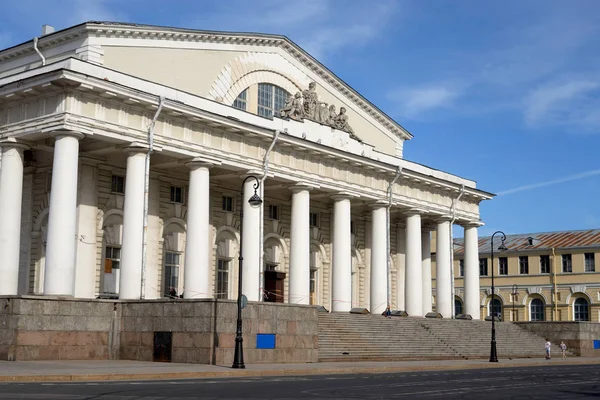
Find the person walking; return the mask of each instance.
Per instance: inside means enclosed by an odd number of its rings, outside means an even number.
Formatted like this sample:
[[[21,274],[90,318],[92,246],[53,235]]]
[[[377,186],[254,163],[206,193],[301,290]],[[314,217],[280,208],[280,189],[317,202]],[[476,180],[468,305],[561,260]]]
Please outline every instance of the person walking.
[[[551,341],[550,343],[549,339],[545,339],[547,340],[545,344],[546,359],[550,360],[551,358]]]
[[[562,359],[566,359],[566,351],[567,347],[563,340],[562,342],[561,340],[560,347],[562,355]]]

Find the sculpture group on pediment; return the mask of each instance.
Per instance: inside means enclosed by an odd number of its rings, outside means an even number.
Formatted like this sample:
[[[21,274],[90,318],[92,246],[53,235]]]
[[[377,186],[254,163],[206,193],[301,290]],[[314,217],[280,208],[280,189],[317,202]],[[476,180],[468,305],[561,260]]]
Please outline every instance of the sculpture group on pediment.
[[[285,105],[280,111],[280,116],[284,118],[288,118],[299,121],[306,119],[338,129],[349,133],[351,138],[361,141],[355,134],[349,123],[345,108],[341,107],[339,113],[336,113],[336,107],[320,101],[316,89],[316,82],[311,82],[308,89],[301,92],[297,92],[294,96],[289,96]]]

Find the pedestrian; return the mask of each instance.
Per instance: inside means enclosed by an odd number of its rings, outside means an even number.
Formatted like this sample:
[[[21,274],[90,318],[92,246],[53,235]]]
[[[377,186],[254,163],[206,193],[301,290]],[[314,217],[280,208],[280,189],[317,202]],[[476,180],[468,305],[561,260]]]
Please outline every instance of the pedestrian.
[[[390,305],[388,304],[383,314],[385,317],[391,319],[391,312]]]
[[[547,340],[546,338],[545,349],[546,355],[546,359],[550,360],[551,358],[551,343],[548,338]]]
[[[562,342],[561,340],[560,347],[562,354],[562,358],[565,359],[566,359],[566,351],[567,347],[563,340]]]

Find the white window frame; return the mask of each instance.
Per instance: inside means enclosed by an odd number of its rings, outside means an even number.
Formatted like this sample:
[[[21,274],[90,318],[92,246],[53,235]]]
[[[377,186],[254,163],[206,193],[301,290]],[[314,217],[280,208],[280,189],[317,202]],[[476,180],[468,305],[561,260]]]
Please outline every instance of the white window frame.
[[[182,264],[182,254],[178,252],[166,251],[165,253],[163,267],[163,280],[164,284],[163,291],[163,297],[170,297],[170,288],[174,286],[179,297],[181,293],[180,287],[182,282],[180,278],[181,278]],[[167,286],[167,269],[177,271],[177,281],[176,285],[172,285],[170,281]],[[168,256],[176,256],[177,262],[168,262]]]
[[[222,198],[222,211],[229,212],[234,212],[235,208],[235,200],[233,196],[223,195]],[[230,202],[231,206],[231,209],[227,209],[226,204],[227,206]]]
[[[116,174],[112,174],[111,179],[111,193],[116,194],[124,194],[125,192],[125,177],[121,175]],[[119,190],[119,186],[121,186],[123,190]],[[115,180],[117,181],[115,185]],[[120,180],[121,182],[118,181]]]
[[[230,297],[232,285],[232,259],[224,258],[218,258],[216,263],[215,292],[215,298],[220,299],[229,299]],[[221,281],[219,275],[223,270],[220,264],[226,264],[227,266],[226,272],[227,274],[226,293],[220,292],[219,288]]]
[[[170,188],[170,199],[171,203],[182,204],[184,204],[185,200],[185,192],[184,187],[180,186],[171,185]]]

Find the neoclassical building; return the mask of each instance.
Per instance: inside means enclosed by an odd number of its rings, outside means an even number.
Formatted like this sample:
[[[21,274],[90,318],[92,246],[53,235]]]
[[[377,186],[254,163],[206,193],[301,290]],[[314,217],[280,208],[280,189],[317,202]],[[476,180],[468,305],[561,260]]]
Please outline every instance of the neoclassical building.
[[[494,196],[477,188],[475,182],[404,159],[404,145],[412,135],[289,39],[279,35],[229,33],[106,22],[89,22],[56,32],[46,26],[42,36],[0,52],[0,295],[34,294],[91,298],[150,299],[178,295],[188,298],[237,298],[239,248],[243,256],[243,292],[249,300],[322,305],[330,311],[346,311],[359,306],[379,314],[388,304],[417,317],[432,311],[431,232],[436,232],[436,309],[445,317],[452,317],[453,289],[451,230],[453,223],[464,227],[464,313],[480,317],[478,236],[480,202]],[[248,200],[256,194],[263,202],[252,205]]]

